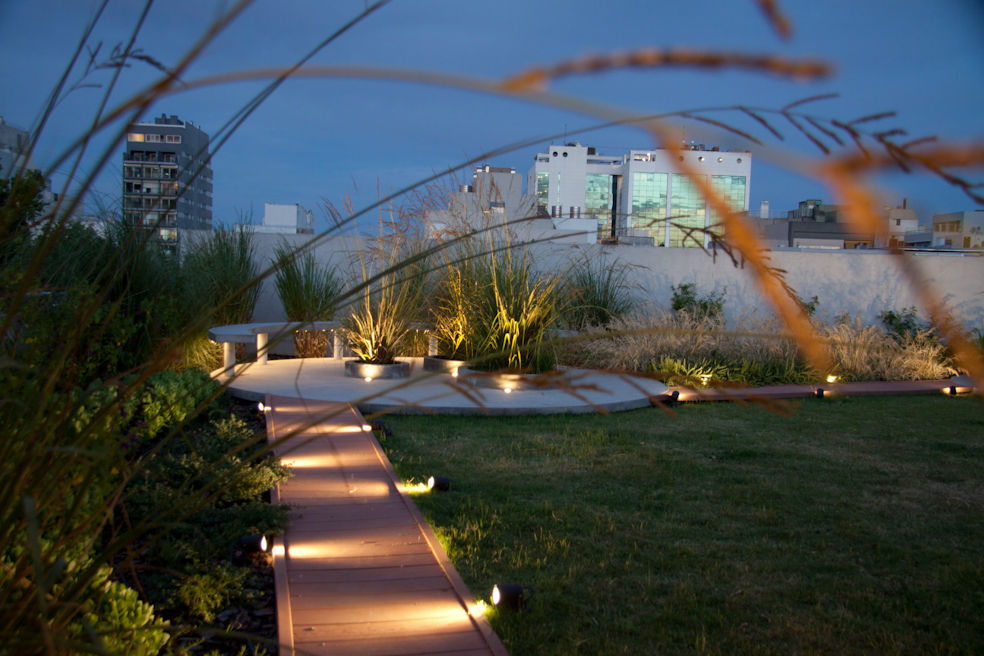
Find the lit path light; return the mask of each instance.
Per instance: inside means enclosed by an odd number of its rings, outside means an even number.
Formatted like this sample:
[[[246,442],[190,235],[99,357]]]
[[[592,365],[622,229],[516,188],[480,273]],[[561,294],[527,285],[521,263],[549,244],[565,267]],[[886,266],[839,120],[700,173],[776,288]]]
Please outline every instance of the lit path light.
[[[451,479],[443,476],[429,476],[427,483],[427,488],[430,490],[449,491],[451,486]]]

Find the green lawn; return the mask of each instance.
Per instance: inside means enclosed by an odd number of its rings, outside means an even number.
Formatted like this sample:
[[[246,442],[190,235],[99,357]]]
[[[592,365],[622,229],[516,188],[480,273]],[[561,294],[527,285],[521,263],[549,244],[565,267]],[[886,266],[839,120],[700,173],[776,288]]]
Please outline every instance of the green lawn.
[[[415,497],[475,596],[487,599],[494,582],[520,582],[536,590],[525,613],[490,612],[490,621],[512,654],[819,653],[984,653],[984,406],[975,399],[940,396],[807,400],[788,418],[761,408],[722,404],[684,405],[672,417],[657,408],[605,416],[475,417],[387,417],[393,435],[382,441],[400,477],[420,481],[435,472],[453,477],[452,491]]]

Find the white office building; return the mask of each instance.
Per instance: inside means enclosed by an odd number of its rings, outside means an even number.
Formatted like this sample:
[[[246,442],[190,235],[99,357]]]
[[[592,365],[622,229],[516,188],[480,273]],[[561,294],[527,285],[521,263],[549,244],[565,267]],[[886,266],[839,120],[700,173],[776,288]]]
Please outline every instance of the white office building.
[[[671,247],[702,247],[710,242],[705,230],[718,222],[696,184],[680,171],[681,162],[698,175],[706,176],[710,185],[727,199],[735,211],[748,212],[751,174],[751,154],[745,151],[733,152],[692,144],[677,154],[663,149],[630,151],[629,155],[611,156],[599,155],[595,148],[572,144],[550,146],[547,152],[536,155],[535,162],[528,175],[528,192],[535,194],[539,209],[557,221],[594,220],[599,240],[616,239],[625,242]]]
[[[257,233],[302,234],[314,234],[314,217],[312,212],[298,204],[281,204],[266,202],[264,206],[264,213],[261,225],[254,226],[253,230]]]

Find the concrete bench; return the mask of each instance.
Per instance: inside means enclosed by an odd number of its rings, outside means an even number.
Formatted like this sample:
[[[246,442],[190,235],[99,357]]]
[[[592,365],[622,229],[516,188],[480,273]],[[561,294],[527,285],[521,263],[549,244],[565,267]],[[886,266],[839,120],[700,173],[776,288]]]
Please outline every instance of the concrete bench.
[[[271,334],[275,342],[282,340],[291,335],[297,330],[327,330],[332,332],[333,340],[333,359],[342,360],[345,346],[342,323],[338,321],[317,321],[313,322],[280,322],[235,324],[213,327],[208,332],[210,340],[223,344],[223,375],[232,375],[235,363],[235,345],[242,342],[248,346],[255,344],[256,362],[261,365],[267,364],[270,338]],[[437,355],[437,340],[427,327],[414,325],[414,329],[423,330],[429,333],[428,348],[429,355]]]

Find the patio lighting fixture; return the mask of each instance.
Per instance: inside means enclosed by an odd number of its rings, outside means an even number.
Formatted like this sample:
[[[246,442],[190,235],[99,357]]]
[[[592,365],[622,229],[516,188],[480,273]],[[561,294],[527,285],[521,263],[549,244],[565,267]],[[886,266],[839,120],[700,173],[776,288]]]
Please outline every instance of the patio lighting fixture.
[[[503,391],[507,394],[511,393],[513,390],[513,388],[509,386],[507,386],[503,388]]]
[[[267,406],[262,402],[257,403],[257,408],[260,413],[264,413],[272,408],[268,406]]]
[[[450,478],[441,476],[430,476],[427,482],[427,486],[429,490],[448,491],[450,490],[451,480]]]
[[[362,424],[361,428],[363,432],[372,432],[373,428],[370,424]]]
[[[365,378],[364,376],[364,381],[368,383],[371,382],[372,382],[373,378],[370,376],[366,376]]]
[[[239,541],[239,546],[242,551],[246,553],[257,553],[266,552],[269,546],[269,542],[264,534],[256,534],[242,537]]]
[[[496,584],[493,588],[491,596],[491,601],[493,605],[499,608],[504,608],[516,611],[525,610],[529,596],[528,589],[521,585],[515,584]]]
[[[824,398],[825,392],[826,391],[822,388],[817,387],[814,393],[814,394],[816,398],[820,399]]]

